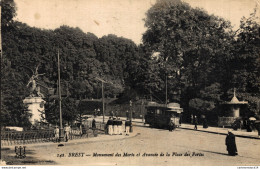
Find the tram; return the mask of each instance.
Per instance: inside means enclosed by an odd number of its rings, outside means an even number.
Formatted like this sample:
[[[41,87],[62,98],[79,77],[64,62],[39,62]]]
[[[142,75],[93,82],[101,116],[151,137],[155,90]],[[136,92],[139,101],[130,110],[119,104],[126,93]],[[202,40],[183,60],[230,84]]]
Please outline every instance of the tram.
[[[159,104],[155,102],[149,102],[147,106],[146,107],[147,112],[145,116],[145,124],[149,124],[151,127],[160,128],[168,128],[168,126],[171,120],[172,120],[175,125],[175,127],[179,127],[180,125],[180,117],[183,110],[178,103],[168,103],[167,105],[165,104]]]

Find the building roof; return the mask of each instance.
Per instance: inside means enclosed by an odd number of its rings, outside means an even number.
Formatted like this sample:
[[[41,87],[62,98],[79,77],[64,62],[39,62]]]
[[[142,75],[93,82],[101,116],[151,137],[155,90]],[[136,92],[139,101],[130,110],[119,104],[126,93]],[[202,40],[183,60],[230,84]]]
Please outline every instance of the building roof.
[[[225,104],[248,104],[248,102],[246,101],[239,101],[236,96],[235,89],[234,91],[234,95],[230,102],[226,102]]]

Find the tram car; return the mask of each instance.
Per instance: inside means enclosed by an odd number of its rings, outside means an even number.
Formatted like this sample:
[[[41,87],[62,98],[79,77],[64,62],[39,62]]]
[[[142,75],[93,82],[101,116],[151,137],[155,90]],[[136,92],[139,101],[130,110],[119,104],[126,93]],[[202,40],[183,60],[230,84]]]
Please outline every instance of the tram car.
[[[183,110],[178,103],[170,103],[166,105],[167,104],[159,104],[155,102],[149,102],[147,106],[146,107],[147,112],[145,116],[145,124],[149,124],[151,127],[160,128],[168,128],[168,126],[170,122],[171,119],[175,125],[175,127],[179,127],[180,125],[180,117]]]

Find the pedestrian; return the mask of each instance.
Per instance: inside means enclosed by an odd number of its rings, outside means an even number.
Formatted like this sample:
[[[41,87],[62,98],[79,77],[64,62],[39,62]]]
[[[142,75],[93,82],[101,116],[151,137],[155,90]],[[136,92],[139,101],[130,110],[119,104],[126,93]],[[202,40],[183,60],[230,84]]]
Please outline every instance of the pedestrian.
[[[109,111],[111,112],[109,113],[112,118],[113,118],[113,114],[114,116],[113,111]]]
[[[252,132],[252,124],[250,120],[247,120],[247,132]]]
[[[127,121],[129,118],[129,113],[127,109],[126,113]]]
[[[116,125],[117,121],[116,123],[116,118],[113,118],[113,134],[116,135],[117,133],[117,123]]]
[[[116,129],[115,133],[116,131],[116,135],[119,135],[119,118],[117,116],[115,123]]]
[[[203,119],[203,128],[208,128],[207,120],[205,116]]]
[[[229,155],[233,156],[238,155],[237,150],[235,139],[235,135],[230,131],[232,130],[228,130],[228,134],[225,141],[227,149]]]
[[[260,120],[256,120],[255,123],[255,127],[258,132],[258,137],[260,137]]]
[[[59,129],[57,125],[54,130],[55,142],[59,142]]]
[[[126,120],[125,123],[125,130],[126,134],[125,132],[126,136],[129,136],[130,127],[131,125],[131,121],[130,120]]]
[[[175,124],[174,124],[173,120],[170,120],[169,125],[168,127],[170,132],[172,132],[174,128]]]
[[[119,135],[122,135],[122,121],[119,117],[118,122],[118,131]]]
[[[96,128],[96,123],[95,118],[93,118],[92,123],[92,130],[95,130]]]
[[[87,134],[87,129],[85,125],[82,125],[82,136],[85,134]]]
[[[82,125],[80,123],[79,129],[79,133],[81,137],[83,134]]]
[[[181,126],[182,120],[182,115],[180,113],[179,118],[179,126]]]
[[[97,115],[97,110],[95,108],[94,113],[94,117],[98,116]]]
[[[68,142],[69,138],[70,130],[71,130],[69,125],[67,124],[66,124],[64,129],[65,135],[65,141]]]
[[[195,114],[194,121],[194,129],[197,130],[198,120],[196,115]]]
[[[130,133],[134,132],[133,131],[133,124],[131,119],[130,121]]]
[[[109,135],[113,135],[113,122],[112,117],[109,117],[109,120],[107,122],[108,129],[108,133]]]

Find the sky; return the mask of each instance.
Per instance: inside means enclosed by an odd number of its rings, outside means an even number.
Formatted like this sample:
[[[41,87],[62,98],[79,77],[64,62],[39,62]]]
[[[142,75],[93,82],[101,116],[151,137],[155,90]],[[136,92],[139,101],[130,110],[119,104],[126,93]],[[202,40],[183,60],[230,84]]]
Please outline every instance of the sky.
[[[46,29],[54,29],[59,27],[62,25],[67,25],[73,27],[78,27],[85,33],[90,32],[99,37],[110,34],[114,34],[120,37],[124,37],[132,40],[137,44],[141,44],[142,35],[146,30],[144,23],[145,14],[150,7],[157,1],[155,0],[15,0],[17,8],[17,13],[16,20],[27,24],[34,27]],[[182,0],[188,3],[193,7],[197,7],[202,8],[210,14],[220,16],[231,22],[235,29],[238,28],[240,20],[243,16],[248,17],[255,7],[259,8],[260,0]]]

